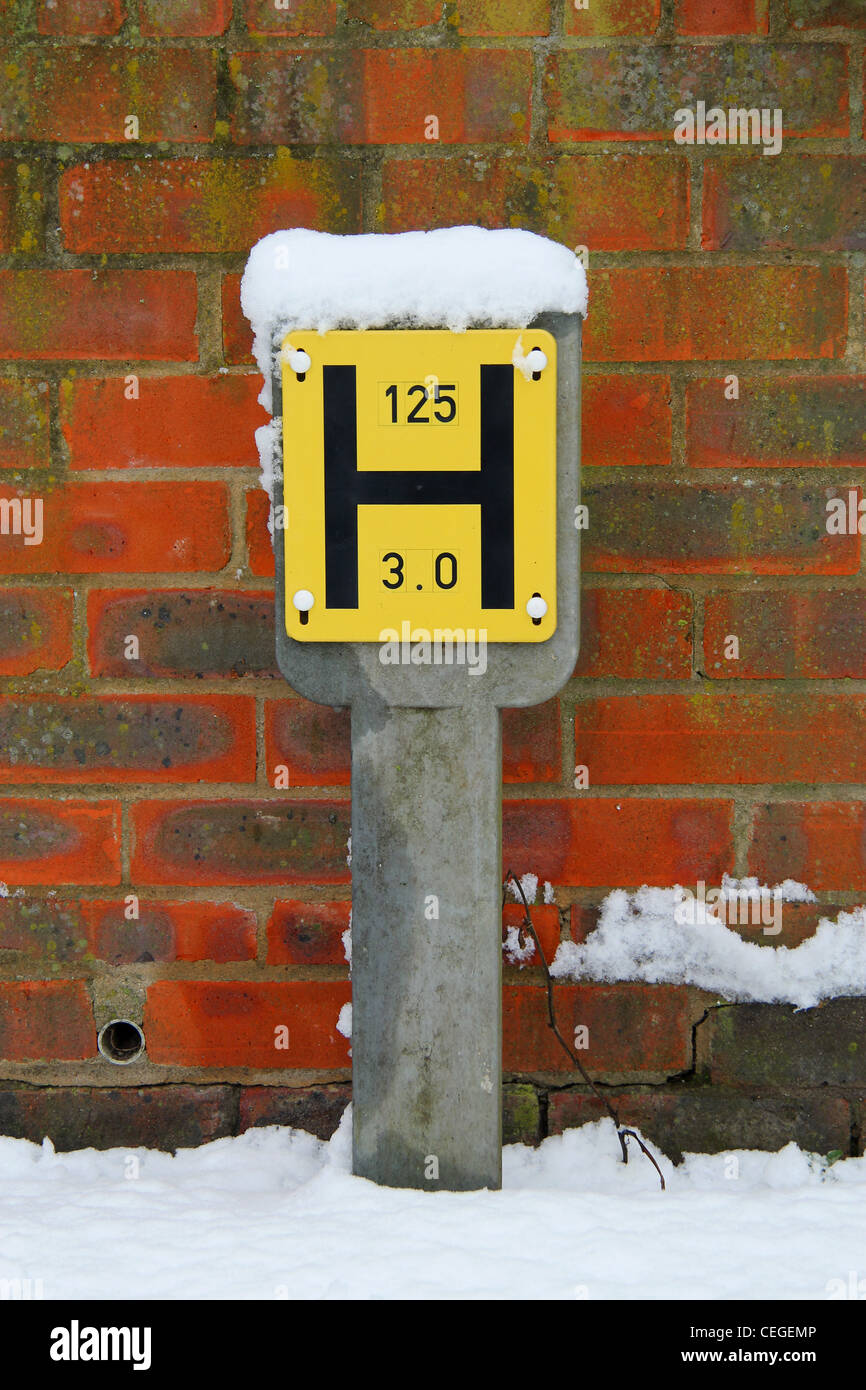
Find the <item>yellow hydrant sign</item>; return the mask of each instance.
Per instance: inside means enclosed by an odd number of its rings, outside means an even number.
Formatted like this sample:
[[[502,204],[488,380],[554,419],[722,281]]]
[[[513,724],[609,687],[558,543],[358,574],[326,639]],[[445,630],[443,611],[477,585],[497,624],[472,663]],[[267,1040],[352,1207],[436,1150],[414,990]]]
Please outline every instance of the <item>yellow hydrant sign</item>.
[[[488,642],[544,642],[556,630],[557,343],[548,331],[528,330],[411,330],[292,332],[282,341],[285,622],[287,634],[298,641],[380,642],[407,629],[485,631]]]

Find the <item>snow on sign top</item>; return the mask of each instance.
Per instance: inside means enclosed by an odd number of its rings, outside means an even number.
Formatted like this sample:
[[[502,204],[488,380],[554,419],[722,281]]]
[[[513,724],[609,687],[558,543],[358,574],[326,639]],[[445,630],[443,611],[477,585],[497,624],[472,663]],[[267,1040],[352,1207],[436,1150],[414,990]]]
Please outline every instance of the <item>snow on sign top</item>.
[[[587,290],[584,268],[570,249],[527,231],[458,227],[398,234],[336,235],[298,228],[269,234],[253,247],[241,282],[241,304],[255,331],[255,355],[267,382],[274,334],[296,328],[319,331],[401,326],[419,328],[524,327],[545,310],[586,314]]]

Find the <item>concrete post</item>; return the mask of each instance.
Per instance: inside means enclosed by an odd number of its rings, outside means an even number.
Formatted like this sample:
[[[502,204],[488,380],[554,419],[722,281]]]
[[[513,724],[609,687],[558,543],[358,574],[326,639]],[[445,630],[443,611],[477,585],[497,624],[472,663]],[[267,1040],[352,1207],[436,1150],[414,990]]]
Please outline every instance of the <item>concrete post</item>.
[[[479,703],[454,710],[352,707],[352,798],[363,814],[352,818],[352,916],[354,1172],[388,1185],[462,1190],[501,1185],[501,747],[499,710]]]

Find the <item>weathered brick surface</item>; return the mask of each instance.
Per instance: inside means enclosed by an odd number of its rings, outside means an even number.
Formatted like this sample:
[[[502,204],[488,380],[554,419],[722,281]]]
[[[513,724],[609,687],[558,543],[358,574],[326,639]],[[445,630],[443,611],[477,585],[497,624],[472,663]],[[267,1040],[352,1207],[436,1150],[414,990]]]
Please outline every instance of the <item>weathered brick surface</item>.
[[[676,987],[633,985],[557,985],[556,990],[557,1025],[567,1040],[573,1041],[577,1026],[588,1028],[588,1045],[581,1053],[581,1060],[594,1076],[607,1077],[681,1072],[690,1064],[691,1026],[685,989]],[[505,986],[503,1000],[503,1064],[505,1072],[561,1073],[575,1070],[549,1026],[545,990],[542,986],[522,985]]]
[[[274,647],[274,602],[272,594],[208,589],[181,590],[93,591],[88,598],[89,666],[94,675],[121,678],[236,678],[244,676],[278,677]],[[138,637],[138,657],[129,660],[125,655],[129,635]]]
[[[31,696],[25,701],[0,698],[0,783],[78,783],[226,781],[250,784],[255,778],[255,729],[253,701],[243,696],[133,696],[90,699]]]
[[[63,379],[60,389],[60,419],[72,469],[180,467],[257,466],[254,431],[268,419],[258,401],[260,378],[233,374],[213,377],[187,376],[152,376]]]
[[[757,482],[747,490],[735,484],[683,485],[629,480],[621,482],[584,484],[583,497],[591,516],[582,561],[588,571],[650,573],[853,574],[859,569],[860,534],[828,534],[827,501],[837,497],[847,498],[847,489],[803,482]]]
[[[0,595],[0,676],[29,675],[38,670],[58,671],[64,667],[72,656],[72,592],[68,589],[21,588],[5,588]]]
[[[279,1086],[246,1086],[241,1088],[239,1104],[239,1131],[243,1132],[253,1127],[279,1125],[302,1129],[312,1133],[321,1140],[328,1140],[337,1128],[344,1110],[351,1100],[351,1086],[347,1084],[333,1084],[324,1086],[296,1088]]]
[[[808,1151],[826,1154],[834,1150],[849,1152],[852,1107],[846,1099],[817,1094],[790,1098],[752,1092],[744,1094],[714,1086],[681,1088],[675,1091],[615,1091],[609,1096],[625,1125],[638,1128],[651,1145],[679,1163],[685,1153],[716,1153],[743,1148],[776,1151],[792,1141]],[[606,1118],[607,1112],[601,1102],[585,1091],[566,1089],[550,1094],[548,1117],[549,1133],[557,1133]],[[632,1162],[642,1161],[632,1148]]]
[[[277,901],[268,923],[268,963],[274,965],[347,965],[346,956],[342,938],[350,924],[351,903],[347,901],[329,902]]]
[[[121,882],[120,849],[120,803],[116,801],[87,801],[55,797],[48,799],[26,799],[7,797],[0,798],[0,878],[10,886],[37,884],[113,885]]]
[[[13,953],[13,965],[25,960],[55,966],[66,961],[86,965],[97,959],[113,966],[207,960],[222,963],[256,958],[256,913],[229,903],[145,901],[134,894],[135,900],[61,900],[56,897],[10,897],[0,900],[0,950]]]
[[[705,598],[704,645],[706,675],[715,678],[866,678],[866,649],[861,636],[866,627],[866,594],[859,590],[825,590],[813,592],[790,592],[776,589],[755,594],[744,591],[710,594]],[[738,638],[738,655],[735,660],[725,651],[730,635]]]
[[[738,376],[738,399],[727,399],[724,378],[702,379],[689,384],[687,391],[687,457],[691,466],[720,468],[864,466],[866,457],[863,416],[866,405],[866,377],[829,376],[765,378]]]
[[[689,678],[692,662],[692,607],[689,595],[665,589],[602,589],[585,585],[581,594],[581,647],[575,675],[581,677],[612,677],[628,679]]]
[[[590,785],[621,784],[626,768],[628,783],[669,784],[759,783],[857,783],[866,781],[866,745],[862,738],[866,696],[856,694],[730,693],[714,690],[689,694],[619,696],[582,702],[576,707],[575,754],[577,762],[588,766]]]
[[[142,34],[164,37],[183,36],[200,37],[223,34],[232,20],[232,0],[141,0],[140,10]]]
[[[783,108],[786,136],[845,136],[848,132],[847,89],[847,49],[839,43],[810,46],[723,44],[702,46],[679,44],[668,46],[619,46],[579,49],[551,55],[547,73],[547,91],[550,113],[549,133],[551,140],[621,139],[673,140],[676,109],[691,107],[715,93],[738,108]]]
[[[747,34],[768,34],[769,0],[676,0],[675,21],[677,32],[687,35],[717,36]]]
[[[335,29],[337,8],[336,0],[296,0],[286,9],[277,10],[272,0],[244,0],[244,13],[247,26],[252,34],[297,37],[327,35]]]
[[[593,310],[586,323],[585,350],[588,361],[601,362],[826,358],[843,356],[847,321],[846,271],[837,267],[748,266],[648,269],[638,267],[596,271],[593,277]]]
[[[732,803],[723,799],[695,800],[626,798],[602,799],[585,795],[578,801],[529,799],[505,802],[503,809],[503,863],[519,875],[528,870],[553,883],[580,886],[639,886],[643,883],[662,885],[713,879],[730,870],[732,850],[731,831]]]
[[[749,855],[749,872],[758,875],[761,881],[771,884],[790,878],[807,884],[815,891],[866,890],[866,807],[861,801],[786,801],[756,806]]]
[[[40,34],[49,35],[85,36],[112,35],[118,32],[126,17],[126,6],[123,0],[37,0],[36,9],[37,27]]]
[[[684,247],[688,228],[689,196],[687,163],[682,156],[659,156],[640,160],[617,154],[612,155],[567,155],[539,160],[450,156],[434,159],[391,158],[384,163],[381,211],[382,231],[394,232],[466,222],[493,227],[511,226],[528,228],[569,245],[585,244],[591,251],[674,250]]]
[[[285,226],[302,225],[334,232],[358,232],[360,193],[356,170],[335,161],[295,159],[283,148],[271,156],[246,159],[174,159],[112,160],[71,168],[62,176],[60,192],[61,221],[66,245],[74,252],[206,253],[244,251],[261,236]]]
[[[616,37],[650,35],[656,32],[661,14],[661,0],[591,0],[585,8],[577,9],[572,0],[566,0],[565,11],[565,30],[567,34],[583,37]]]
[[[858,0],[785,0],[784,8],[787,19],[795,31],[806,31],[839,25],[855,29],[866,28],[866,16]]]
[[[148,987],[144,1024],[149,1059],[156,1064],[222,1068],[346,1070],[349,1065],[349,1041],[335,1029],[342,1005],[350,1001],[349,982],[297,982],[275,983],[188,981],[161,981]],[[277,1046],[282,1039],[281,1029],[288,1029],[287,1047]]]
[[[666,376],[594,374],[585,378],[582,385],[583,430],[582,439],[582,466],[665,465],[671,462],[671,437],[672,431],[670,381]]]
[[[209,141],[214,133],[216,78],[214,55],[204,49],[175,48],[139,49],[83,44],[79,47],[18,46],[0,51],[0,59],[6,78],[0,90],[0,140],[59,142],[124,142],[126,116],[137,115],[141,142],[178,141],[187,143]]]
[[[253,576],[265,578],[273,577],[275,573],[275,564],[272,541],[268,526],[270,503],[268,496],[260,487],[248,490],[245,497],[246,512],[245,535],[249,566]]]
[[[140,882],[152,884],[347,883],[350,879],[347,857],[349,810],[348,802],[324,801],[231,801],[146,801],[133,808],[134,845],[133,871]]]
[[[42,467],[49,462],[49,436],[48,385],[34,380],[17,379],[0,379],[0,468],[18,469]]]
[[[74,1061],[92,1056],[96,1051],[96,1035],[90,1003],[85,986],[82,981],[24,981],[13,983],[0,983],[0,1061],[27,1061],[50,1060]]]
[[[265,51],[232,56],[229,75],[238,93],[231,131],[237,144],[424,144],[427,116],[438,117],[440,143],[526,143],[528,139],[531,84],[531,55],[522,51],[405,49],[373,49],[345,51],[298,52],[289,56]]]
[[[839,998],[825,1001],[819,1008],[796,1010],[789,1006],[754,1004],[713,1009],[698,1029],[702,1063],[715,1083],[741,1085],[807,1085],[811,1086],[846,1085],[862,1086],[866,1075],[866,1050],[863,1045],[866,1004],[862,998]]]
[[[748,252],[793,249],[797,251],[850,251],[866,249],[866,159],[849,157],[783,155],[758,161],[753,157],[728,158],[722,163],[708,162],[705,171],[702,244],[706,249]]]
[[[0,549],[0,574],[83,574],[218,571],[229,558],[230,544],[226,493],[221,484],[208,482],[188,483],[154,481],[138,483],[75,483],[43,494],[43,538],[40,544],[28,544],[25,533],[4,535]],[[0,500],[34,496],[34,492],[0,488]]]
[[[40,270],[0,270],[0,358],[125,360],[133,356],[148,361],[192,361],[195,357],[196,280],[190,272],[171,270]]]
[[[0,158],[0,253],[32,254],[41,250],[44,238],[45,164],[34,160],[25,161]]]
[[[107,1149],[144,1147],[169,1151],[200,1145],[235,1132],[236,1095],[234,1088],[223,1086],[194,1086],[177,1084],[172,1086],[67,1087],[63,1089],[25,1086],[0,1088],[0,1134],[40,1143],[47,1136],[58,1151],[72,1151],[83,1148]],[[122,1176],[124,1169],[120,1161],[117,1173]]]

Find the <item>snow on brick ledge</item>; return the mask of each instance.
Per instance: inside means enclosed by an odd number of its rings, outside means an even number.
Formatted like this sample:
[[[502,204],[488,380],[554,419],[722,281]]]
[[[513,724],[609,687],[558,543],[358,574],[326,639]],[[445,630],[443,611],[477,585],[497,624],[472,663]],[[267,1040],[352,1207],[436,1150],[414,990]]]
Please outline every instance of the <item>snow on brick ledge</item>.
[[[276,331],[380,328],[384,326],[414,328],[524,327],[543,312],[555,311],[586,314],[587,288],[584,268],[569,248],[524,230],[486,230],[475,226],[396,234],[334,235],[300,228],[272,233],[259,241],[250,252],[241,287],[241,304],[255,334],[254,354],[266,383],[261,402],[268,408],[271,345]]]

